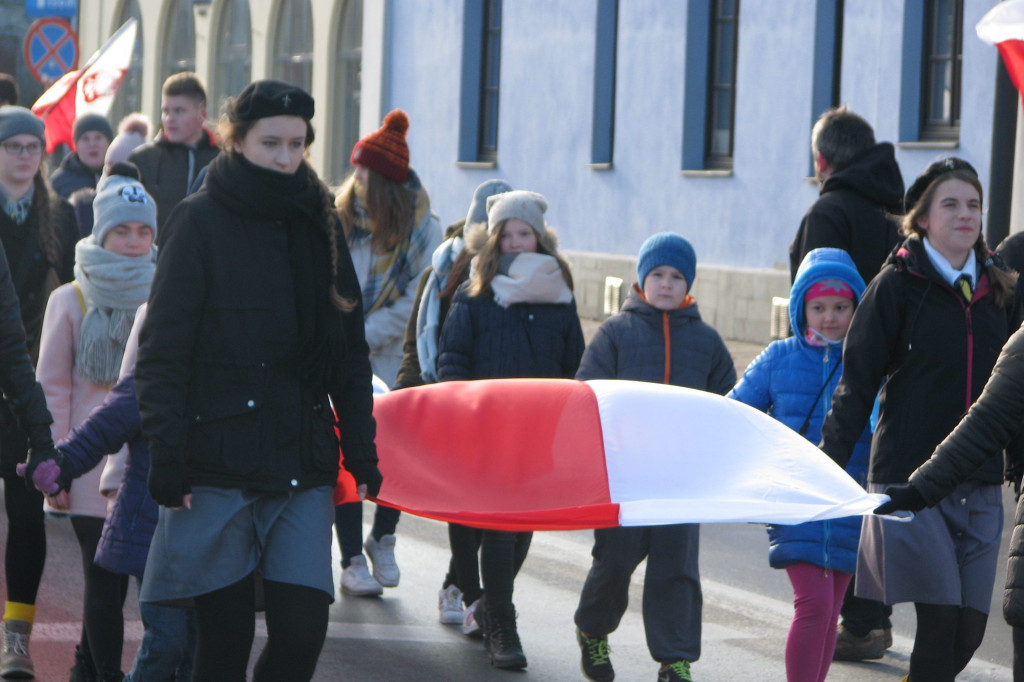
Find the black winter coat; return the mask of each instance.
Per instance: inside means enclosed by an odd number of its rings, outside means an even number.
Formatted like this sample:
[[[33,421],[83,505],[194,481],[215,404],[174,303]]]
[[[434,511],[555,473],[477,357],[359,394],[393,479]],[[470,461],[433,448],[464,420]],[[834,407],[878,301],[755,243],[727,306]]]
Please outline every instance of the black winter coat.
[[[71,153],[64,158],[59,166],[50,176],[50,182],[55,192],[64,199],[68,199],[73,192],[85,188],[95,188],[100,176],[101,169],[96,171],[91,170],[84,165],[77,153]]]
[[[897,222],[889,216],[902,213],[904,185],[891,143],[881,143],[856,155],[847,166],[833,173],[822,185],[819,198],[808,210],[790,247],[791,283],[795,278],[800,264],[807,253],[816,248],[831,247],[842,249],[850,255],[865,283],[869,283],[882,267],[890,253],[900,240]]]
[[[2,247],[0,247],[0,386],[6,402],[5,413],[16,415],[17,423],[9,422],[10,428],[19,428],[27,434],[32,447],[44,448],[52,444],[50,429],[52,421],[41,385],[36,380],[33,365],[27,351],[25,334],[7,260]],[[4,464],[12,467],[24,458],[25,450],[14,453],[5,453]]]
[[[73,210],[67,202],[49,191],[41,176],[37,176],[31,208],[25,223],[18,225],[0,210],[0,241],[6,254],[19,303],[29,351],[34,363],[37,357],[44,313],[50,295],[57,287],[74,279],[75,245],[80,238]]]
[[[919,238],[908,238],[867,289],[854,316],[844,345],[843,374],[822,430],[822,449],[841,465],[845,465],[869,417],[878,388],[886,381],[882,391],[879,421],[873,437],[868,481],[879,484],[903,483],[953,429],[981,393],[1005,341],[1020,324],[1023,297],[1018,294],[1007,308],[997,308],[985,274],[981,274],[970,304],[939,275],[930,262]],[[1002,463],[993,459],[969,477],[983,483],[1000,483],[1003,478]]]
[[[598,329],[584,352],[576,378],[581,380],[598,379],[617,379],[663,383],[726,395],[736,383],[735,367],[729,352],[717,331],[702,321],[696,303],[671,311],[662,311],[645,302],[634,289],[618,314],[604,321]],[[672,351],[666,356],[666,347]]]
[[[156,202],[158,211],[158,244],[162,246],[167,241],[167,232],[163,229],[174,208],[186,197],[199,172],[219,153],[219,149],[214,143],[212,133],[204,128],[204,134],[195,147],[169,142],[161,136],[158,140],[147,143],[134,150],[128,160],[139,168],[143,185]]]
[[[585,343],[575,303],[560,304],[516,303],[504,308],[497,304],[491,294],[469,296],[466,284],[457,291],[444,323],[439,344],[438,373],[440,381],[503,378],[573,378],[579,366]]]
[[[346,467],[359,483],[379,484],[372,412],[371,375],[361,309],[343,315],[344,360],[331,368],[325,393],[316,393],[300,380],[297,364],[298,338],[287,230],[277,222],[247,220],[216,200],[208,182],[201,191],[184,199],[168,224],[169,239],[161,250],[146,319],[141,330],[136,382],[143,429],[149,443],[153,470],[184,466],[188,486],[205,485],[268,492],[336,485],[339,451],[328,392],[338,417]],[[359,301],[359,285],[343,238],[337,242],[337,290]]]
[[[979,468],[1001,460],[999,455],[1024,424],[1024,330],[1017,330],[1002,350],[992,374],[980,396],[964,419],[938,447],[932,457],[913,473],[909,480],[929,505],[934,505],[949,494],[962,482],[969,479]],[[1004,617],[1013,626],[1024,627],[1024,497],[1018,500],[1014,530],[1011,537],[1003,605]]]

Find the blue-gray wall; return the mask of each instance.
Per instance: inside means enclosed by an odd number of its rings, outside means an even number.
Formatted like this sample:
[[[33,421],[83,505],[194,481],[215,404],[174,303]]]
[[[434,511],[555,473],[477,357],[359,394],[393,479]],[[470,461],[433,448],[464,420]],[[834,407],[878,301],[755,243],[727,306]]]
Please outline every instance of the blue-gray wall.
[[[677,230],[692,240],[702,263],[770,269],[787,262],[787,249],[802,215],[817,194],[816,185],[807,181],[816,0],[741,0],[733,173],[725,177],[697,177],[681,174],[687,3],[658,0],[619,0],[614,159],[612,170],[590,169],[597,0],[508,0],[503,3],[498,163],[492,170],[457,166],[464,0],[390,0],[385,110],[398,106],[409,112],[411,161],[422,177],[444,225],[464,216],[475,185],[490,177],[503,177],[518,187],[540,191],[550,199],[549,222],[558,228],[564,249],[632,255],[645,237],[659,230]],[[874,124],[879,139],[898,142],[904,0],[858,0],[845,2],[841,99]],[[965,0],[962,118],[959,148],[898,148],[898,155],[907,183],[935,157],[956,153],[977,166],[987,187],[996,50],[977,39],[973,26],[996,0]]]

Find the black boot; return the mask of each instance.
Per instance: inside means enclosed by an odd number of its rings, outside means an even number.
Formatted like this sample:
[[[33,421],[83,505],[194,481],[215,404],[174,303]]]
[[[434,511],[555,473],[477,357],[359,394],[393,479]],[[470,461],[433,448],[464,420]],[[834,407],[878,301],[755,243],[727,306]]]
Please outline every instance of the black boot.
[[[83,652],[80,646],[75,646],[75,662],[70,671],[70,682],[98,682],[97,676],[90,657],[87,652]]]
[[[503,669],[521,669],[527,667],[527,661],[520,642],[516,625],[516,614],[513,606],[500,609],[487,609],[486,618],[487,647],[491,663],[495,667]]]

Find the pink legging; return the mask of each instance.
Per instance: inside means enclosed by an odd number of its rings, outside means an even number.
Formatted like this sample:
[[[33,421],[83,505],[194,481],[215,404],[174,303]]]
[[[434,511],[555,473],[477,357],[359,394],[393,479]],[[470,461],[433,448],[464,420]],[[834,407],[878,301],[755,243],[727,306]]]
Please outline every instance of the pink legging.
[[[847,573],[824,569],[807,563],[798,563],[786,567],[794,591],[794,616],[787,638],[785,654],[786,669],[788,682],[825,682],[835,649],[837,625],[843,598],[852,576]]]

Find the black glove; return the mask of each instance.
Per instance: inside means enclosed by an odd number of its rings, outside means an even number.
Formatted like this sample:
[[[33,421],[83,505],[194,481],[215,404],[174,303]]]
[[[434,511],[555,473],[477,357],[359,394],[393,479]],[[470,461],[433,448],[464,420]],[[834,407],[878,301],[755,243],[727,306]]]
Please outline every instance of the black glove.
[[[358,460],[349,461],[346,457],[343,463],[345,468],[350,472],[358,485],[367,484],[367,496],[375,497],[378,494],[383,481],[383,477],[378,468],[376,461]]]
[[[890,501],[883,504],[874,509],[873,513],[881,515],[890,514],[895,511],[902,510],[917,512],[928,506],[925,500],[917,489],[909,483],[887,486],[883,493],[890,497]]]
[[[148,476],[147,487],[150,495],[161,506],[172,508],[182,507],[185,495],[191,493],[191,489],[186,482],[184,466],[172,463],[159,463],[151,461],[150,470]]]

